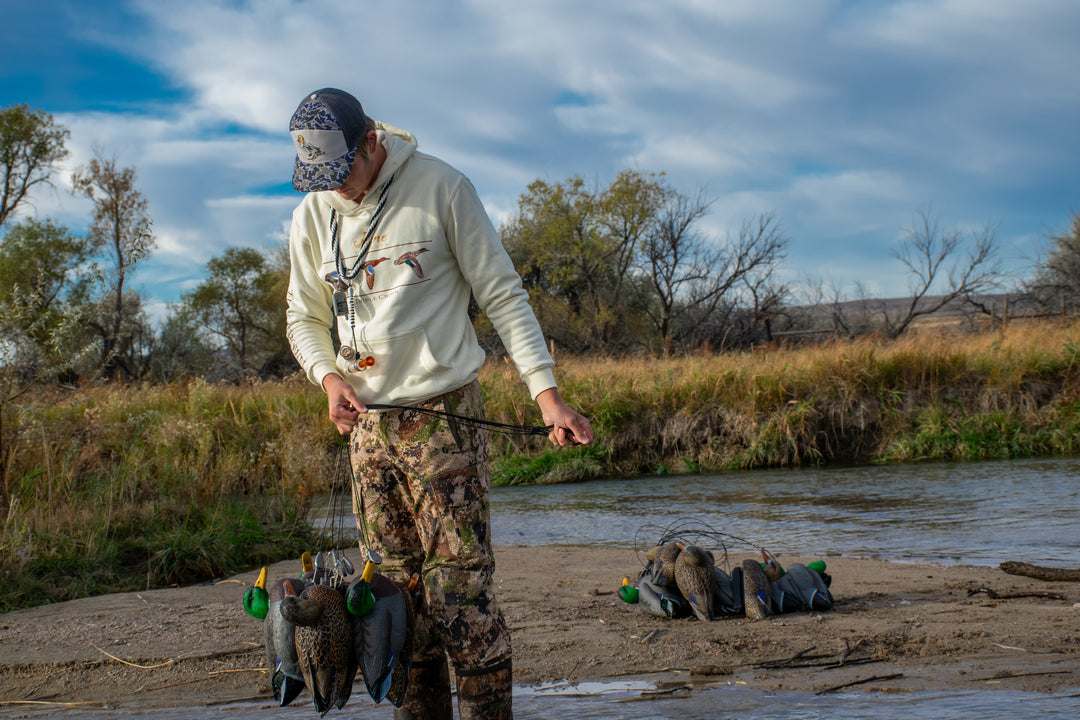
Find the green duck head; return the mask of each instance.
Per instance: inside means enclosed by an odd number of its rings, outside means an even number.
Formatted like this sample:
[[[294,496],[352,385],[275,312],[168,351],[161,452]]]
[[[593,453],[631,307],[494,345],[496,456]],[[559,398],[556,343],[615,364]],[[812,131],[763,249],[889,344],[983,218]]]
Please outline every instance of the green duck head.
[[[370,584],[376,569],[376,564],[369,559],[365,565],[364,571],[359,579],[351,584],[347,593],[346,606],[349,613],[354,616],[361,617],[371,612],[375,604],[375,600]]]
[[[257,580],[252,587],[246,591],[243,600],[244,607],[247,613],[257,619],[265,619],[269,608],[269,594],[266,588],[266,583],[268,572],[268,568],[264,566],[261,570]]]

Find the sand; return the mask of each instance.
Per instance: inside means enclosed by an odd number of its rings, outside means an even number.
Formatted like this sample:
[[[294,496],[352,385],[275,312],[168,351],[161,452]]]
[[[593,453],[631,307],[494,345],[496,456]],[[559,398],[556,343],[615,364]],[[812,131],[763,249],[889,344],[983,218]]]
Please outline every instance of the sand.
[[[636,577],[642,561],[634,551],[575,547],[499,547],[496,551],[497,597],[513,631],[515,684],[646,679],[660,683],[706,679],[768,690],[830,691],[850,682],[863,691],[985,690],[996,689],[1063,692],[1080,686],[1080,584],[1020,578],[990,567],[922,565],[827,557],[836,604],[831,611],[791,613],[752,623],[742,618],[667,620],[646,615],[638,606],[623,603],[616,592],[624,576]],[[269,697],[259,621],[245,614],[240,599],[258,573],[252,571],[208,585],[99,596],[0,615],[0,708],[22,702],[188,705]],[[297,572],[297,562],[273,565],[270,579]],[[781,562],[805,562],[814,558],[783,557]]]

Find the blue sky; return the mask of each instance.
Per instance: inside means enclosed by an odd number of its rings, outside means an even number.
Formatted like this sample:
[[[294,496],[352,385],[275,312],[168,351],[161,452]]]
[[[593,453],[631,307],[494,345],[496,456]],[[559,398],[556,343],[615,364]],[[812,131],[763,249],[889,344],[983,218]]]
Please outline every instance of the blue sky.
[[[199,282],[205,262],[231,245],[269,249],[282,242],[298,196],[289,185],[293,152],[287,129],[289,117],[305,93],[323,86],[338,86],[358,96],[371,116],[414,132],[422,150],[446,159],[471,177],[496,224],[510,216],[527,184],[538,177],[555,183],[576,174],[602,187],[622,168],[665,173],[672,186],[690,195],[703,187],[714,202],[700,229],[720,240],[760,213],[773,212],[791,243],[783,277],[794,285],[819,280],[853,297],[859,281],[874,295],[903,295],[908,279],[893,253],[918,212],[932,212],[945,228],[968,232],[994,224],[1007,266],[1019,275],[1080,208],[1080,72],[1080,4],[1072,0],[775,0],[666,0],[534,0],[526,4],[496,0],[313,1],[267,0],[0,1],[0,107],[22,102],[51,113],[71,131],[69,159],[57,177],[56,190],[39,192],[27,210],[84,231],[89,207],[68,192],[71,169],[90,160],[96,148],[135,169],[155,223],[159,247],[134,278],[158,314]]]

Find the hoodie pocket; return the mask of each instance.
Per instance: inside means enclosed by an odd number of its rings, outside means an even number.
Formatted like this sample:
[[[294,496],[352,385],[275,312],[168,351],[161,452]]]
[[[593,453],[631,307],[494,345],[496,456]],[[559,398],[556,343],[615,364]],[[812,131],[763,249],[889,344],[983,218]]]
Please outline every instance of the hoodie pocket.
[[[376,339],[364,338],[358,349],[358,359],[370,358],[370,365],[359,373],[360,377],[375,394],[382,396],[393,394],[406,394],[428,383],[432,375],[445,368],[434,356],[423,327],[408,332]]]

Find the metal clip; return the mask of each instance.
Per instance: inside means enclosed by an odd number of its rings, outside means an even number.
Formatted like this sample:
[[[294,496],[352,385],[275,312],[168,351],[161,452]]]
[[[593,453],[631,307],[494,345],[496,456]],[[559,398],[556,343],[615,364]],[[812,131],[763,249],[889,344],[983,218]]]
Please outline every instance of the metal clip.
[[[345,576],[353,574],[355,568],[347,556],[339,555],[337,550],[335,549],[331,551],[331,558],[333,559],[335,569]]]

